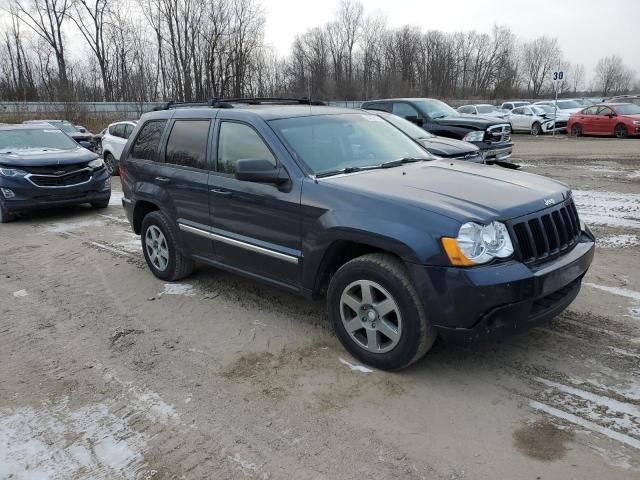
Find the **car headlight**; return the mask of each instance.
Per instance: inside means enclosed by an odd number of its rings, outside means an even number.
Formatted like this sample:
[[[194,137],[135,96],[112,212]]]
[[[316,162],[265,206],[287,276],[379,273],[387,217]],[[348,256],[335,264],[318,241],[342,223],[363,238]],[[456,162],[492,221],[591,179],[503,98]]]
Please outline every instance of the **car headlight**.
[[[476,142],[483,141],[485,132],[483,131],[473,131],[468,133],[467,133],[463,139],[463,141],[472,142]]]
[[[483,225],[471,222],[461,225],[457,238],[444,237],[441,241],[444,249],[452,264],[458,266],[470,266],[486,263],[496,258],[508,258],[515,252],[506,226],[500,222],[493,222],[487,225]]]
[[[103,159],[99,158],[96,159],[91,161],[88,164],[89,167],[95,170],[99,169],[103,167],[104,167],[104,163]]]
[[[21,177],[27,175],[27,172],[20,169],[13,168],[1,167],[0,170],[0,176],[11,177]]]
[[[634,120],[633,123],[635,125],[640,125],[640,121],[636,120]]]

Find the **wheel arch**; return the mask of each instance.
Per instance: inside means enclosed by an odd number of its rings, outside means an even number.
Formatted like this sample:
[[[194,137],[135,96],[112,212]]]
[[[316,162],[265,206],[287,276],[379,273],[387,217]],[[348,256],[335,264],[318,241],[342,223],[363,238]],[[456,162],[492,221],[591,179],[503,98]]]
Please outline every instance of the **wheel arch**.
[[[144,217],[148,214],[153,211],[160,211],[160,208],[155,204],[151,202],[144,200],[140,200],[135,203],[133,211],[133,217],[132,224],[134,232],[138,235],[141,235],[142,224]]]

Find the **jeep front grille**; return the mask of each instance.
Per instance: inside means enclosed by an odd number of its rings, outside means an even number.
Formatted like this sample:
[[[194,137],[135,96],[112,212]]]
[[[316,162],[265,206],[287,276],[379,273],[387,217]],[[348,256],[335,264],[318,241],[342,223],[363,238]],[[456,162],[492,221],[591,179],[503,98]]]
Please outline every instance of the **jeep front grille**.
[[[570,199],[559,206],[517,219],[511,222],[511,228],[517,243],[517,247],[522,261],[526,263],[534,263],[551,259],[570,250],[578,243],[581,232],[580,223],[577,210],[572,199]]]

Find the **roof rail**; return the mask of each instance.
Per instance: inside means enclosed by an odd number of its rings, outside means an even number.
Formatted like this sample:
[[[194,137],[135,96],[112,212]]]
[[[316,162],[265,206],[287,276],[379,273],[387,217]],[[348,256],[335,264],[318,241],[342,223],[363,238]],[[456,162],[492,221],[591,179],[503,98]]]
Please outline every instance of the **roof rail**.
[[[180,108],[200,107],[223,108],[233,108],[232,103],[239,103],[251,105],[274,104],[294,104],[305,105],[322,106],[327,105],[321,101],[311,100],[307,98],[294,98],[272,97],[244,97],[242,98],[226,98],[228,99],[216,98],[210,99],[206,101],[192,102],[179,102],[172,100],[168,102],[163,106],[155,107],[153,111],[159,111]]]

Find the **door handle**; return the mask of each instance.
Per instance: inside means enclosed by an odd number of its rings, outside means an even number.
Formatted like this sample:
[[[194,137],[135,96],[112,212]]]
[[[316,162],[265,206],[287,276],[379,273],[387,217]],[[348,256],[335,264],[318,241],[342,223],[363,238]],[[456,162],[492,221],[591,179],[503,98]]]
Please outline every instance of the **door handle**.
[[[225,197],[230,197],[232,196],[232,192],[227,190],[221,189],[214,189],[210,190],[210,192],[218,196]]]
[[[159,183],[163,183],[166,184],[170,183],[171,180],[169,178],[165,177],[164,177],[159,176],[154,179]]]

